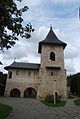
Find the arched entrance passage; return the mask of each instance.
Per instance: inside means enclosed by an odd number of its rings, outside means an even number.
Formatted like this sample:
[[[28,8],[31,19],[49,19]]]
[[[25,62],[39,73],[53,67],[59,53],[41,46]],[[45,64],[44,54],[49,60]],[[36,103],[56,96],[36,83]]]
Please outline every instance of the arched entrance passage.
[[[20,97],[20,93],[19,89],[18,89],[14,88],[16,89],[11,90],[10,95],[10,97]]]
[[[31,98],[36,98],[37,93],[35,89],[30,87],[31,88],[27,88],[24,92],[24,97]]]

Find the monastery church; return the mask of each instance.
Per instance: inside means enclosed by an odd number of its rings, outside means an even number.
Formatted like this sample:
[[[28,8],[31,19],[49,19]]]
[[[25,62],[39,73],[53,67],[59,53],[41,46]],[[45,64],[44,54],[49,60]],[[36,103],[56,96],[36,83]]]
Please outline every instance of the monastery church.
[[[67,44],[59,40],[52,29],[52,27],[50,27],[50,30],[48,34],[44,40],[40,42],[39,41],[38,51],[41,55],[41,57],[40,64],[30,63],[15,62],[15,60],[10,66],[6,66],[5,69],[8,70],[8,74],[6,86],[5,91],[5,96],[18,97],[27,97],[31,98],[44,99],[46,95],[51,94],[57,94],[61,96],[61,99],[65,99],[68,97],[67,92],[67,83],[66,74],[64,66],[64,50]]]

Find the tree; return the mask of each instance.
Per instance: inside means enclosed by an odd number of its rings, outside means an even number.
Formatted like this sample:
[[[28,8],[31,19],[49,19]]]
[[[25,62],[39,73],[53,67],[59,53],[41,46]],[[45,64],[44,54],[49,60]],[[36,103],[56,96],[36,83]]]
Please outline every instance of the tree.
[[[18,36],[27,38],[27,39],[31,37],[31,32],[32,32],[35,30],[31,27],[33,26],[29,23],[27,23],[24,27],[22,14],[29,9],[28,6],[24,6],[23,8],[19,9],[18,9],[16,1],[20,2],[23,0],[0,0],[0,50],[4,50],[2,49],[6,48],[8,49],[12,47],[10,46],[14,46],[16,42],[16,40],[19,40],[19,37]]]
[[[68,79],[69,84],[70,82],[70,90],[72,94],[75,94],[79,96],[80,98],[80,73],[76,73],[78,74],[71,75],[67,77]]]
[[[0,72],[0,96],[3,95],[4,95],[5,88],[7,76],[7,74],[2,74],[4,73]]]

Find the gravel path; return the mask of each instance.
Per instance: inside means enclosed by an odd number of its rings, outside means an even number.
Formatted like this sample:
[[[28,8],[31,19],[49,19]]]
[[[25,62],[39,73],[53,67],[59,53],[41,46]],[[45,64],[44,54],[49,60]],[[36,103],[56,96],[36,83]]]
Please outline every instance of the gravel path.
[[[75,106],[72,99],[69,99],[64,107],[49,107],[43,104],[38,100],[33,99],[19,98],[2,98],[2,96],[0,99],[0,103],[7,104],[13,107],[13,111],[12,112],[8,117],[7,119],[80,119],[80,107]]]

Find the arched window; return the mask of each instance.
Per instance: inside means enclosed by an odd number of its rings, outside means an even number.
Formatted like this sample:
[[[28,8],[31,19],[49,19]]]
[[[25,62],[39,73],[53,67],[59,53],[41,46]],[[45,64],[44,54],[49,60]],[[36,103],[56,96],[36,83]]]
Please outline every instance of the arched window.
[[[55,61],[55,56],[54,52],[51,52],[50,55],[50,60]]]

